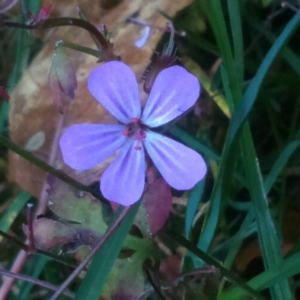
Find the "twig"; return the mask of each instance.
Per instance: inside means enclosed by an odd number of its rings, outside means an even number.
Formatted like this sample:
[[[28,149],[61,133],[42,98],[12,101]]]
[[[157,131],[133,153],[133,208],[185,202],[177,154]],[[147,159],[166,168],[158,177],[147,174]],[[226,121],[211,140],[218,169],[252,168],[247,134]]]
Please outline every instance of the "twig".
[[[106,232],[96,245],[80,264],[73,272],[57,290],[54,294],[50,299],[51,300],[56,300],[67,287],[77,276],[83,269],[94,256],[102,246],[108,239],[116,230],[118,228],[122,221],[129,212],[131,208],[131,206],[127,206],[129,207],[125,207],[113,224],[108,228]]]
[[[0,274],[5,275],[3,276],[11,277],[18,280],[21,280],[35,284],[50,290],[56,291],[58,288],[58,286],[54,285],[49,283],[32,277],[25,275],[21,274],[17,274],[0,268]],[[71,298],[75,298],[75,294],[69,291],[66,291],[62,293]]]

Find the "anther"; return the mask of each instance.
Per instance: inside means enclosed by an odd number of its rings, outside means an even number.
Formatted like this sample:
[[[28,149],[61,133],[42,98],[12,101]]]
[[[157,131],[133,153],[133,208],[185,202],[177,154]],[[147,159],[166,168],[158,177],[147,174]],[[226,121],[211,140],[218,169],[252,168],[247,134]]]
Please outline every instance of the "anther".
[[[138,123],[139,122],[139,118],[135,117],[134,116],[131,120],[132,123]]]
[[[128,130],[124,130],[123,133],[123,135],[127,137],[128,135],[129,137],[129,131]]]

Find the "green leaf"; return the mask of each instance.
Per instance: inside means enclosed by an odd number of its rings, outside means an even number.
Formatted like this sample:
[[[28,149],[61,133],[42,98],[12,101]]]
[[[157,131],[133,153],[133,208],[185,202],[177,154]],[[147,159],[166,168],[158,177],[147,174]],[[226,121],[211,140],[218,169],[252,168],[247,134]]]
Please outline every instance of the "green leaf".
[[[219,160],[220,158],[219,156],[210,149],[195,139],[193,137],[177,126],[172,126],[169,130],[169,132],[188,145],[195,150],[204,154],[204,156],[208,159]]]
[[[70,101],[70,99],[74,99],[75,95],[75,91],[77,88],[77,80],[74,67],[70,59],[64,52],[60,46],[57,46],[52,59],[52,63],[49,76],[49,83],[52,93],[54,102],[59,111],[62,113],[64,112]]]
[[[256,18],[254,13],[250,11],[250,13],[245,13],[245,19],[249,25],[256,29],[258,32],[262,34],[272,43],[276,40],[276,36],[269,30],[268,30],[266,26],[259,22],[260,21]],[[280,53],[280,54],[297,74],[300,75],[300,57],[287,46],[284,46]]]
[[[104,233],[107,227],[107,226],[103,219],[102,208],[102,203],[98,200],[93,197],[90,193],[86,192],[80,191],[56,178],[51,176],[49,182],[50,187],[48,190],[48,208],[52,211],[58,216],[66,221],[71,221],[79,223],[80,228],[88,229],[93,231],[97,234],[100,235]]]
[[[15,199],[10,206],[6,212],[1,218],[0,221],[0,230],[7,232],[19,214],[20,212],[32,196],[25,192],[21,192]],[[0,242],[1,242],[3,238],[1,235],[0,238]]]
[[[105,283],[117,258],[122,247],[124,241],[130,229],[138,210],[141,200],[132,207],[130,212],[124,219],[120,226],[116,231],[106,242],[103,246],[98,252],[92,261],[87,273],[80,286],[76,296],[75,300],[98,300],[102,292]]]
[[[197,183],[195,187],[191,190],[187,205],[185,221],[185,235],[187,239],[189,239],[194,219],[198,210],[199,204],[200,203],[204,188],[206,179],[205,181],[205,179]]]

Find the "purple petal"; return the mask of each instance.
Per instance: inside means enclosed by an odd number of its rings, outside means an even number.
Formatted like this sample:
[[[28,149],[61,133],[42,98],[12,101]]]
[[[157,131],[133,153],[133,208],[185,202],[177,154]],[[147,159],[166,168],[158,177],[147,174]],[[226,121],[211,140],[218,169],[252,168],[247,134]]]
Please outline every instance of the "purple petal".
[[[60,145],[64,162],[72,168],[78,170],[83,170],[95,167],[97,165],[106,159],[122,146],[126,141],[127,138],[122,133],[126,127],[122,125],[87,124],[82,124],[80,125],[74,125],[67,129],[60,139]]]
[[[169,138],[151,131],[148,131],[144,143],[147,151],[157,168],[168,184],[169,184],[174,188],[180,190],[186,190],[191,188],[205,176],[207,169],[206,165],[202,157],[195,151]]]
[[[135,45],[136,47],[141,49],[142,48],[146,45],[149,40],[149,39],[151,35],[151,27],[149,26],[145,26],[142,30],[142,34],[139,39],[138,38],[135,42]]]
[[[138,87],[135,75],[131,69],[124,63],[116,61],[112,61],[103,64],[92,71],[88,79],[88,88],[90,92],[113,116],[121,122],[125,124],[129,123],[133,117],[140,118],[141,112],[141,108]]]
[[[160,72],[155,81],[145,107],[141,118],[142,122],[150,127],[157,127],[172,120],[186,111],[193,105],[194,105],[200,94],[200,85],[198,79],[193,75],[180,66],[172,66]]]
[[[101,191],[105,198],[111,201],[116,202],[122,205],[127,206],[131,205],[139,200],[143,192],[145,184],[145,170],[146,166],[144,149],[139,150],[135,150],[133,140],[128,140],[122,148],[116,158],[103,173],[100,183]]]

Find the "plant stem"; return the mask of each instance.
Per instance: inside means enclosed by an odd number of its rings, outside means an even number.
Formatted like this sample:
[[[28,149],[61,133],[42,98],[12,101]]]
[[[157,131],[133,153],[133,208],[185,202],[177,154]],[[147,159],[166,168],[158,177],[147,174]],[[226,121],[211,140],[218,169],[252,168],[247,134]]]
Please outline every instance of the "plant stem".
[[[113,53],[112,44],[108,41],[107,41],[103,35],[95,26],[88,22],[82,19],[76,18],[69,18],[63,17],[61,18],[51,18],[39,23],[31,25],[13,22],[0,21],[0,27],[16,28],[33,30],[36,29],[47,29],[55,27],[68,26],[76,26],[84,29],[91,33],[99,42],[101,45],[102,52],[104,57],[106,61],[115,60],[121,59]]]
[[[54,254],[37,248],[34,254],[37,254],[45,256],[50,258],[59,263],[75,269],[76,267],[75,265],[67,262],[63,260],[57,255]],[[30,251],[29,250],[29,246],[17,238],[14,237],[1,230],[0,231],[0,235],[4,237],[4,238],[17,245],[23,250],[26,252]]]
[[[129,207],[125,207],[113,224],[108,228],[106,232],[96,245],[80,264],[58,289],[50,299],[51,300],[56,300],[67,287],[77,276],[94,256],[102,246],[108,239],[116,230],[129,212],[131,208],[131,206],[127,206]]]
[[[69,176],[63,172],[53,167],[44,161],[35,156],[30,152],[24,149],[13,142],[4,136],[5,135],[0,134],[0,144],[1,144],[17,154],[25,159],[29,161],[43,170],[49,173],[63,181],[79,190],[89,192],[93,194],[97,199],[98,197],[94,195],[92,190],[87,186],[79,182],[73,178]]]
[[[11,277],[15,279],[26,281],[45,288],[51,290],[55,291],[59,288],[57,286],[41,280],[25,275],[21,274],[17,274],[0,268],[0,274],[5,275],[3,276]],[[73,293],[69,291],[66,291],[62,293],[71,298],[73,298],[75,297],[74,293]]]
[[[91,48],[86,47],[78,45],[78,44],[71,43],[66,41],[60,40],[61,41],[57,41],[56,44],[57,47],[64,47],[69,48],[73,50],[88,54],[93,56],[99,59],[101,59],[101,51],[95,50]]]
[[[27,217],[28,235],[29,243],[28,248],[28,252],[31,253],[35,252],[36,250],[34,238],[33,227],[34,214],[33,213],[33,205],[32,203],[28,203],[27,206]]]

